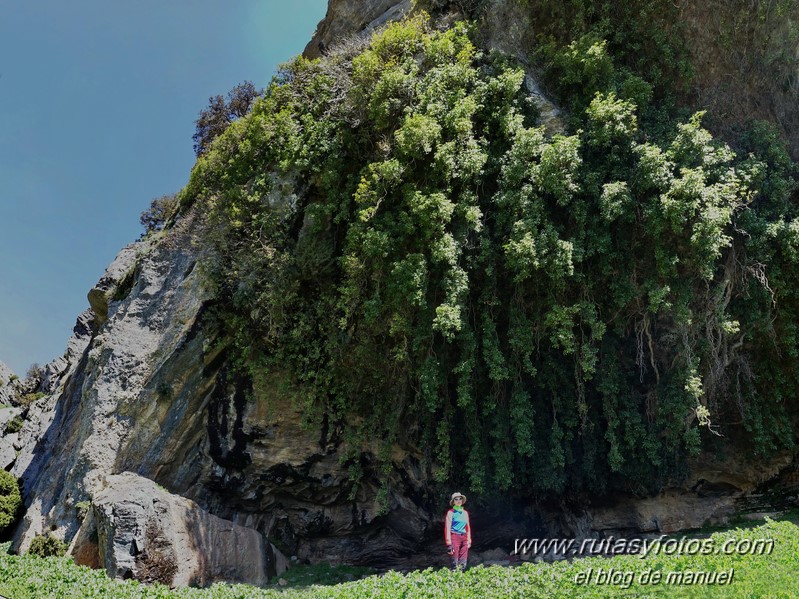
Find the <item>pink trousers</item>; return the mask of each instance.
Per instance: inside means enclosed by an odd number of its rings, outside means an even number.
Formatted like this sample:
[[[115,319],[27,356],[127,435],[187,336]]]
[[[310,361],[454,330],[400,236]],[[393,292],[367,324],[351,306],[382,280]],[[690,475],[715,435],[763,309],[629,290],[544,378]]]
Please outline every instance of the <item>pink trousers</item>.
[[[467,538],[466,534],[451,533],[452,547],[454,552],[452,556],[453,567],[457,567],[460,566],[464,568],[466,567],[468,556],[468,551]]]

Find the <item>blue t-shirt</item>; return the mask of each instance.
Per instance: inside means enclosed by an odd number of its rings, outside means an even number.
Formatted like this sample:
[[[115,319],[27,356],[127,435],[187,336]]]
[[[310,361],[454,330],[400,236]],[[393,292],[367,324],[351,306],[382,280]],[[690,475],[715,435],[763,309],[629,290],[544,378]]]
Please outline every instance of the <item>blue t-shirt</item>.
[[[452,510],[451,532],[459,534],[466,534],[466,529],[468,520],[467,519],[466,510]]]

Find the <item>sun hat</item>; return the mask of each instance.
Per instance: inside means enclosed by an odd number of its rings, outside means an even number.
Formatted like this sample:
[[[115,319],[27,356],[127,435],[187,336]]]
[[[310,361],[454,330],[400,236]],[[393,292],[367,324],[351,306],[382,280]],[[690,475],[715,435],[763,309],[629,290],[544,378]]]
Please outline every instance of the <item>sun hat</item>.
[[[455,499],[459,497],[463,499],[463,503],[465,503],[467,498],[466,497],[466,496],[459,492],[456,492],[452,494],[450,501],[450,505],[452,505],[453,504]]]

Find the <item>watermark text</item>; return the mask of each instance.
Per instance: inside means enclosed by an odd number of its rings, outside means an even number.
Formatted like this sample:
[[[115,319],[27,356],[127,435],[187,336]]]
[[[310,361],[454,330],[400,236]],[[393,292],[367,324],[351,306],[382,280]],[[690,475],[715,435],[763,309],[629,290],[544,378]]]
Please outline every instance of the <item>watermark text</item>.
[[[637,555],[642,559],[656,555],[770,555],[774,549],[774,539],[765,538],[753,539],[728,539],[719,542],[711,538],[669,538],[662,535],[652,539],[633,538],[628,539],[609,536],[602,539],[591,538],[587,539],[551,538],[515,539],[513,555],[540,556],[551,554],[568,557],[607,555]]]

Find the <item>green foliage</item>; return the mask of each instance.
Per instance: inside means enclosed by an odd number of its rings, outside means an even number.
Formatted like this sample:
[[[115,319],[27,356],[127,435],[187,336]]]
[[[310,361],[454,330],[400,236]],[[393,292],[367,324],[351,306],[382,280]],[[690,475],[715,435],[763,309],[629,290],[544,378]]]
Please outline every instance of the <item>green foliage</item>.
[[[17,521],[22,506],[22,499],[18,481],[12,474],[4,470],[0,470],[0,531],[4,531]]]
[[[286,581],[286,587],[306,587],[312,585],[334,585],[366,577],[375,573],[373,568],[358,566],[349,566],[343,565],[333,566],[323,563],[310,565],[293,565],[279,577]]]
[[[627,99],[633,100],[643,109],[642,101],[648,102],[654,91],[661,102],[673,93],[675,87],[689,83],[692,72],[678,5],[666,0],[632,0],[623,4],[601,0],[570,0],[563,2],[551,0],[518,0],[531,16],[532,24],[538,38],[537,56],[547,68],[547,78],[553,90],[568,101],[570,91],[588,101],[596,91],[608,92],[613,85]],[[578,100],[574,105],[584,107],[585,103]]]
[[[178,208],[178,199],[177,194],[168,194],[152,200],[149,208],[140,214],[140,222],[144,229],[146,234],[154,231],[158,231],[162,230],[167,222],[176,215]]]
[[[201,111],[195,123],[195,132],[193,136],[195,154],[199,156],[207,152],[213,140],[223,133],[231,123],[247,114],[254,100],[258,97],[259,93],[250,81],[243,81],[228,92],[227,101],[220,95],[210,97],[208,107]]]
[[[218,300],[219,327],[232,341],[235,363],[258,379],[266,373],[288,373],[298,406],[310,423],[325,417],[345,433],[344,461],[356,481],[363,473],[360,448],[379,445],[377,471],[385,473],[391,444],[400,440],[423,448],[432,475],[480,493],[515,491],[544,495],[613,489],[653,490],[682,475],[687,457],[698,452],[713,432],[744,438],[759,455],[792,445],[793,390],[799,382],[799,280],[799,222],[794,199],[793,165],[774,137],[756,127],[741,158],[702,127],[701,113],[668,127],[641,118],[636,104],[653,96],[649,83],[614,64],[600,38],[583,37],[555,58],[565,85],[572,86],[577,130],[548,138],[525,96],[522,71],[505,58],[478,52],[464,23],[444,32],[432,30],[423,15],[389,26],[355,56],[341,52],[319,62],[300,58],[285,67],[247,116],[236,121],[198,161],[183,199],[200,203],[209,218],[208,239],[214,250],[203,265]]]
[[[773,551],[763,555],[720,552],[706,555],[688,551],[653,550],[647,555],[623,555],[610,558],[595,557],[548,563],[524,563],[516,567],[476,566],[464,572],[430,568],[405,574],[393,571],[381,575],[333,585],[326,584],[336,575],[348,571],[343,567],[314,566],[289,570],[283,576],[292,580],[288,586],[262,588],[217,583],[206,589],[182,588],[171,589],[160,584],[145,585],[131,580],[110,580],[103,571],[75,565],[69,558],[38,559],[34,556],[0,555],[0,594],[17,599],[37,599],[41,597],[57,597],[67,599],[89,599],[111,597],[122,599],[268,599],[345,599],[412,597],[445,597],[457,599],[492,597],[513,599],[559,597],[603,598],[613,596],[718,597],[744,598],[755,597],[791,598],[796,596],[796,573],[799,551],[799,529],[789,521],[768,521],[765,525],[749,530],[736,529],[713,534],[709,539],[712,548],[734,547],[747,548],[773,540]],[[721,584],[666,583],[668,573],[726,572],[734,571],[731,583]],[[596,580],[598,569],[617,573],[616,583],[599,584]],[[661,573],[660,583],[641,583],[641,574]],[[316,581],[302,578],[309,570],[317,575]],[[590,581],[581,582],[589,572],[593,573]],[[618,576],[631,578],[629,586]]]
[[[36,392],[32,393],[22,394],[19,399],[20,405],[26,406],[46,396],[46,393],[42,392]]]
[[[43,375],[43,368],[40,364],[36,363],[32,363],[28,368],[26,374],[26,379],[40,380]]]
[[[6,434],[11,434],[19,432],[22,428],[24,424],[24,420],[21,415],[17,415],[7,422],[4,432]]]
[[[45,535],[37,535],[32,541],[28,550],[28,554],[42,558],[57,557],[64,557],[68,544],[49,533]]]
[[[84,520],[88,513],[91,508],[91,502],[87,500],[76,502],[75,506],[77,518],[81,523]]]

